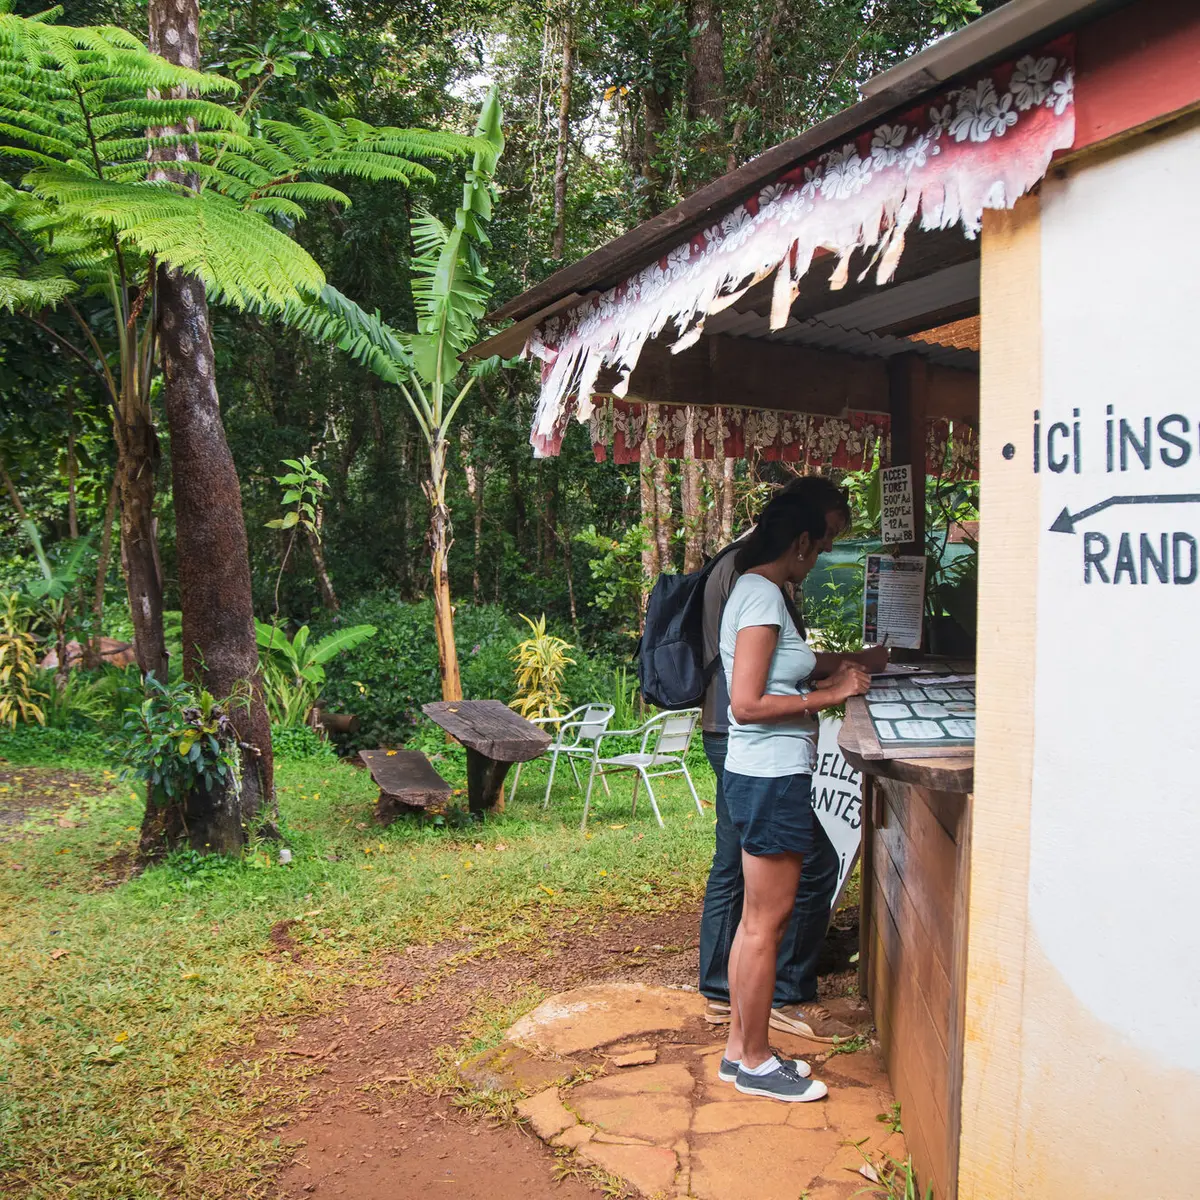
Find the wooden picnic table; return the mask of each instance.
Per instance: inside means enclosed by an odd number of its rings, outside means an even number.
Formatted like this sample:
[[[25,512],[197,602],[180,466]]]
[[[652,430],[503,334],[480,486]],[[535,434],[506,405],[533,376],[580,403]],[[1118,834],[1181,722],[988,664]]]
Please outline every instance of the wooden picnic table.
[[[551,738],[542,728],[520,716],[499,700],[432,702],[423,706],[424,713],[466,748],[470,812],[481,814],[496,806],[506,776],[512,765],[537,758],[551,745]]]

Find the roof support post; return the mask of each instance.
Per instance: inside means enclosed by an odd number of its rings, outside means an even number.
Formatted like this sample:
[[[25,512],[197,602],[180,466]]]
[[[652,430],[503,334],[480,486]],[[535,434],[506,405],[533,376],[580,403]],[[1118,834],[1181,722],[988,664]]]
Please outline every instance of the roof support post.
[[[891,418],[891,466],[910,465],[913,489],[914,511],[914,540],[898,547],[900,554],[925,555],[925,497],[926,427],[929,385],[928,368],[925,359],[914,353],[904,353],[888,360],[888,383]]]

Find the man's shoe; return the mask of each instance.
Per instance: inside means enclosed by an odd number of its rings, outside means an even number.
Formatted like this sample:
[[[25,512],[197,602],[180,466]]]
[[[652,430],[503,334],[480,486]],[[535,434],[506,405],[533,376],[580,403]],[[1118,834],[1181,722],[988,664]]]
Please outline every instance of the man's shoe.
[[[765,1075],[758,1076],[749,1074],[743,1069],[739,1069],[735,1081],[736,1090],[744,1094],[769,1098],[787,1102],[805,1102],[818,1100],[829,1094],[825,1084],[817,1080],[802,1077],[790,1062],[778,1061],[776,1067]]]
[[[741,1062],[722,1056],[720,1061],[718,1074],[720,1079],[725,1082],[735,1082]],[[805,1061],[801,1059],[789,1059],[784,1052],[772,1048],[771,1053],[781,1062],[790,1063],[802,1078],[807,1078],[811,1076],[811,1066]]]
[[[704,1016],[705,1021],[712,1025],[721,1025],[730,1023],[731,1017],[731,1003],[707,998]]]
[[[833,1017],[818,1003],[799,1005],[785,1005],[772,1008],[769,1025],[772,1029],[801,1036],[820,1043],[831,1043],[854,1037],[856,1032],[849,1026]]]

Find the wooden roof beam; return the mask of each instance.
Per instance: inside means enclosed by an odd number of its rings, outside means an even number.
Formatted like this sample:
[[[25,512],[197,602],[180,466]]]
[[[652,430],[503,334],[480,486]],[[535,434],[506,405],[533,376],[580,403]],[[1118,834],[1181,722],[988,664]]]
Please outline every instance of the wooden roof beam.
[[[821,415],[843,415],[848,411],[891,412],[887,359],[861,357],[778,342],[719,334],[702,338],[696,345],[675,356],[662,341],[648,341],[631,376],[627,399],[632,402],[679,404],[803,412]],[[979,411],[979,377],[975,373],[928,362],[927,415],[976,421]],[[615,376],[600,377],[600,392],[616,383]]]

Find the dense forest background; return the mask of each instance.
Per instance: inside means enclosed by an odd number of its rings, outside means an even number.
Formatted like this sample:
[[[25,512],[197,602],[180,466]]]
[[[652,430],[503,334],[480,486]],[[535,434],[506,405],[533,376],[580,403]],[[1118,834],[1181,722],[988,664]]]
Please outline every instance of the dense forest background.
[[[223,1],[202,7],[204,65],[240,79],[260,118],[295,119],[301,107],[378,124],[470,132],[486,89],[499,84],[507,137],[487,265],[495,284],[493,307],[766,148],[853,102],[860,82],[997,3],[966,0],[767,0],[719,5],[709,0],[556,0],[543,4],[459,0],[237,3]],[[455,525],[450,567],[465,685],[485,695],[510,668],[504,651],[487,667],[491,634],[510,647],[515,614],[546,615],[550,626],[610,664],[628,659],[646,573],[694,566],[737,522],[737,513],[779,464],[595,463],[585,428],[571,427],[560,458],[534,461],[527,440],[536,388],[530,367],[511,363],[482,379],[457,420],[450,458],[449,504]],[[393,688],[397,705],[436,692],[436,671],[421,656],[429,628],[408,609],[429,587],[425,446],[400,393],[336,350],[253,316],[214,307],[214,341],[223,417],[242,485],[257,611],[270,617],[287,536],[267,523],[280,517],[280,461],[309,455],[329,482],[318,513],[320,536],[303,539],[279,580],[279,612],[292,623],[372,620],[385,633],[370,649],[375,675],[361,656],[330,682],[335,702]],[[0,590],[7,591],[34,571],[29,544],[17,521],[17,502],[37,525],[52,558],[86,534],[93,564],[110,514],[114,461],[109,416],[96,382],[60,349],[50,331],[10,315],[0,325],[0,453],[4,471],[0,518]],[[412,328],[410,218],[424,205],[445,215],[461,189],[461,170],[450,165],[431,186],[344,185],[355,201],[349,210],[316,209],[291,231],[324,268],[331,284],[399,329]],[[167,608],[179,607],[168,455],[163,445],[156,512]],[[74,24],[110,22],[141,32],[147,15],[139,4],[68,2],[61,20]],[[105,634],[129,636],[118,553],[105,572]],[[88,602],[74,614],[80,635],[89,633]]]

